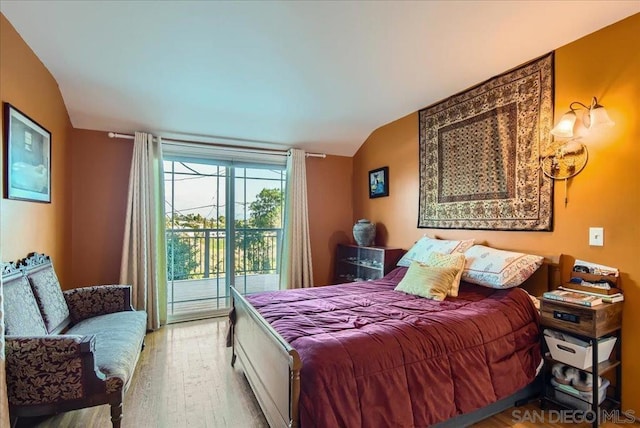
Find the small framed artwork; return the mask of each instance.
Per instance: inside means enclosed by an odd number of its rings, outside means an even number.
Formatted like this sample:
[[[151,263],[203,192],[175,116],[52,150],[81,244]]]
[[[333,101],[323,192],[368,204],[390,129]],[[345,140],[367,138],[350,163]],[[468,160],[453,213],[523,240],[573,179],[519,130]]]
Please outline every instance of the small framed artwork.
[[[369,171],[369,197],[374,198],[388,196],[389,194],[389,184],[388,167],[383,167]]]
[[[4,169],[5,173],[4,188],[5,198],[50,203],[51,201],[51,133],[9,103],[4,103]]]

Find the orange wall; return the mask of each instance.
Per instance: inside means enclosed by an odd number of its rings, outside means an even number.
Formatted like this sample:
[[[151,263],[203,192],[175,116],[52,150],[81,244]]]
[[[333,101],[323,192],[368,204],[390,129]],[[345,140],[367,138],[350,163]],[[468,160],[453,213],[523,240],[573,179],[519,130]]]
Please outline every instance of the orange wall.
[[[563,182],[556,183],[553,232],[501,232],[497,231],[420,229],[416,228],[418,212],[418,114],[413,113],[374,131],[354,157],[354,219],[364,217],[383,225],[385,231],[378,243],[407,248],[425,232],[445,238],[472,237],[496,247],[548,254],[554,252],[566,254],[581,259],[618,267],[621,271],[622,286],[625,292],[623,342],[623,408],[640,410],[640,365],[636,364],[640,338],[636,333],[640,327],[640,234],[640,50],[640,13],[558,49],[556,55],[555,111],[557,120],[567,110],[571,101],[577,100],[588,104],[594,94],[607,110],[617,126],[597,135],[592,135],[584,140],[589,149],[589,162],[582,173],[569,181],[569,204],[564,206]],[[367,170],[389,165],[390,197],[369,200],[367,196]],[[589,226],[603,226],[605,231],[605,247],[588,246],[588,230]]]
[[[0,97],[3,102],[9,102],[51,132],[52,156],[51,178],[52,182],[51,204],[47,204],[3,199],[0,219],[2,256],[5,261],[14,260],[25,257],[29,252],[36,251],[50,255],[56,267],[56,271],[62,284],[66,289],[70,275],[71,258],[70,245],[70,230],[71,220],[69,208],[71,175],[68,151],[71,126],[68,114],[56,81],[46,68],[3,15],[0,15]]]
[[[71,162],[74,178],[72,185],[72,207],[73,219],[71,244],[73,257],[72,278],[71,283],[73,287],[92,285],[118,283],[125,223],[129,173],[133,149],[133,141],[124,139],[110,139],[106,132],[74,129],[72,133],[72,158]]]
[[[314,158],[308,158],[306,163],[307,169],[307,182],[309,210],[310,235],[315,285],[325,285],[333,283],[333,264],[336,245],[340,243],[351,243],[351,230],[353,226],[351,219],[353,211],[351,186],[353,174],[353,158],[338,156],[328,156],[324,159]]]

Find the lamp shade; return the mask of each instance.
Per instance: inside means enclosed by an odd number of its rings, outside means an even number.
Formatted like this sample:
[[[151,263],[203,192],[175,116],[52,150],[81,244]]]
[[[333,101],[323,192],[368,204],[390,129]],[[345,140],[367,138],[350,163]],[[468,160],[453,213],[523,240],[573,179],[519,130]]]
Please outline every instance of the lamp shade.
[[[590,110],[590,124],[589,128],[592,129],[600,127],[611,127],[616,124],[610,119],[606,110],[602,105],[596,103]]]
[[[551,130],[551,134],[557,137],[564,138],[569,138],[573,137],[573,129],[577,118],[575,112],[571,111],[565,113],[555,127]]]

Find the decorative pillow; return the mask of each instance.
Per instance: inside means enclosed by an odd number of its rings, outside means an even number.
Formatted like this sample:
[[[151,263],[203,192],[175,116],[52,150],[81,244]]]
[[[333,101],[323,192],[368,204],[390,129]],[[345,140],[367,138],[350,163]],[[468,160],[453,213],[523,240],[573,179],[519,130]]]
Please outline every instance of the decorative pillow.
[[[480,245],[475,245],[465,252],[466,260],[465,268],[462,274],[462,279],[468,282],[492,288],[510,288],[518,286],[532,275],[542,265],[543,257],[532,255],[495,249]]]
[[[410,265],[404,277],[396,287],[395,290],[439,301],[444,300],[456,276],[457,272],[456,268],[444,268],[427,266],[414,261]]]
[[[460,253],[444,254],[435,252],[430,254],[426,262],[427,265],[433,267],[455,268],[457,272],[448,294],[450,296],[457,297],[458,295],[459,286],[466,259],[464,254]]]
[[[413,260],[423,263],[425,263],[431,253],[436,252],[444,254],[450,254],[456,252],[463,253],[474,244],[474,239],[462,240],[448,240],[436,239],[424,236],[414,244],[412,248],[398,261],[397,266],[409,267],[409,266]]]

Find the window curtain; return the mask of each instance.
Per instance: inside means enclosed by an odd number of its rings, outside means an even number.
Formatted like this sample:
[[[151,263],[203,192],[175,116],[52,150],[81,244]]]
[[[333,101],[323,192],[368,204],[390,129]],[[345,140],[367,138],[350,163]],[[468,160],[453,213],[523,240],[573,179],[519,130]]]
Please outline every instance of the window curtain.
[[[312,260],[309,231],[306,172],[306,155],[303,150],[291,149],[287,161],[287,177],[282,255],[281,260],[280,289],[304,288],[313,286]]]
[[[3,297],[3,287],[0,279],[0,427],[10,426],[6,386],[5,365],[5,352],[4,329],[4,320]]]
[[[154,138],[151,134],[135,132],[133,156],[130,173],[126,222],[120,278],[121,284],[132,284],[132,305],[139,310],[144,310],[148,313],[147,326],[151,331],[157,329],[166,322],[167,304],[166,249],[164,213],[164,189],[161,138]]]

